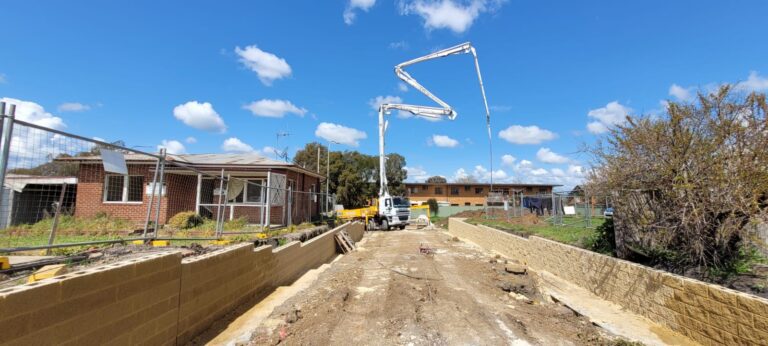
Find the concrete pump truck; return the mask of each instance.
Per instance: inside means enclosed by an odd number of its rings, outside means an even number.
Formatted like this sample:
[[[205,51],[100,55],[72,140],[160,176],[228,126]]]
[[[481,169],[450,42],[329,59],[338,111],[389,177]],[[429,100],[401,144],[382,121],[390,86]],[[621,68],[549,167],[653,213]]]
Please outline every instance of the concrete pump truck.
[[[410,204],[407,198],[400,196],[390,196],[388,189],[386,171],[385,134],[389,123],[383,118],[393,110],[404,111],[413,115],[427,118],[440,119],[446,118],[452,120],[456,118],[457,112],[449,105],[426,89],[403,69],[408,66],[425,61],[458,54],[473,54],[475,66],[485,109],[489,143],[491,139],[490,116],[476,51],[472,44],[468,42],[398,64],[394,69],[395,74],[403,81],[437,103],[440,107],[403,104],[382,104],[378,110],[379,148],[379,172],[380,184],[378,198],[374,206],[367,208],[362,208],[360,213],[351,213],[363,216],[368,221],[368,229],[388,230],[392,228],[404,229],[410,220]],[[491,172],[492,170],[492,148],[491,151]]]

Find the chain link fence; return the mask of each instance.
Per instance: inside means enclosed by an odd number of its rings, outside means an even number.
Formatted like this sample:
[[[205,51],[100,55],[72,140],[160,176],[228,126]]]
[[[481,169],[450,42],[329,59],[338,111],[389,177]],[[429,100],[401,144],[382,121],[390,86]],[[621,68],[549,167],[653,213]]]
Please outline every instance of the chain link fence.
[[[592,228],[599,224],[606,218],[612,216],[612,198],[603,196],[592,196],[577,192],[557,192],[546,194],[525,195],[523,190],[506,193],[491,193],[486,198],[484,218],[488,219],[513,221],[525,217],[533,217],[542,218],[551,225]]]
[[[218,239],[227,234],[258,233],[308,222],[320,222],[332,216],[335,197],[322,192],[324,177],[319,174],[253,154],[213,154],[183,155],[167,154],[163,148],[157,153],[142,152],[118,142],[110,143],[100,139],[89,138],[15,119],[15,106],[0,104],[1,123],[0,180],[2,187],[0,202],[0,252],[9,252],[64,247],[74,243],[85,244],[165,239],[196,240]]]

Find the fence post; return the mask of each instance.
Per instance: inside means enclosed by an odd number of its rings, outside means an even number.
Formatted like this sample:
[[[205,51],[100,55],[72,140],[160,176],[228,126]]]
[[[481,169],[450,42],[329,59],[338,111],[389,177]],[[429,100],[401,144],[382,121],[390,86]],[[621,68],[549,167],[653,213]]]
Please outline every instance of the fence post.
[[[147,206],[147,211],[144,229],[142,234],[142,238],[146,238],[147,233],[149,225],[151,218],[152,207],[154,202],[154,197],[156,192],[157,186],[157,181],[159,168],[161,159],[159,157],[156,162],[155,170],[153,179],[152,184],[152,189],[149,200]],[[162,186],[161,188],[161,194],[162,192]]]
[[[159,190],[160,192],[157,201],[157,206],[155,212],[154,237],[156,239],[159,235],[159,225],[161,206],[164,193],[163,189],[164,179],[164,171],[166,155],[166,149],[161,147],[160,152],[160,159],[159,186]]]
[[[221,219],[224,211],[223,212],[222,203],[222,198],[224,182],[224,174],[225,170],[221,169],[220,181],[220,185],[218,191],[218,198],[216,218],[216,223],[215,232],[218,233],[218,230]]]
[[[217,225],[217,230],[216,234],[217,238],[221,238],[223,234],[223,230],[226,217],[225,215],[227,206],[229,185],[231,182],[231,174],[227,174],[226,187],[223,192],[224,192],[224,199],[223,206],[220,208],[222,209],[220,225]],[[247,180],[242,188],[247,189]]]
[[[8,117],[5,117],[5,103],[2,103],[1,115],[3,116],[2,121],[4,123],[2,129],[2,153],[0,157],[0,191],[6,186],[4,185],[8,163],[10,151],[11,138],[14,124],[16,105],[12,104],[10,105]],[[2,210],[2,202],[0,199],[0,210]]]
[[[61,208],[67,189],[67,184],[63,182],[60,195],[58,201],[56,205],[54,217],[52,224],[51,230],[48,241],[49,246],[53,244],[55,238],[58,225]],[[50,247],[46,251],[46,255],[50,255]]]

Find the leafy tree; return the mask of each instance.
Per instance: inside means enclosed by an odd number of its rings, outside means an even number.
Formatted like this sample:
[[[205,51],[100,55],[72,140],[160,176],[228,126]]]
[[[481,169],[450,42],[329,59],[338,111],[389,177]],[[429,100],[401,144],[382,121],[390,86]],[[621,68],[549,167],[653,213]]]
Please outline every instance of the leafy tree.
[[[447,179],[445,177],[439,176],[432,176],[426,179],[426,183],[447,183]]]
[[[365,155],[355,151],[332,151],[330,155],[329,176],[330,193],[337,194],[338,202],[348,208],[356,208],[368,205],[370,200],[378,196],[378,156]],[[388,183],[391,195],[403,195],[405,191],[404,182],[406,178],[405,163],[405,158],[398,154],[394,153],[388,155],[386,166]],[[327,148],[317,142],[309,143],[294,156],[294,163],[305,168],[313,171],[317,169],[317,151],[320,146],[320,174],[326,175]]]
[[[427,203],[430,209],[430,211],[433,215],[437,215],[439,210],[439,205],[436,199],[434,198],[429,198],[427,201]]]
[[[724,86],[718,92],[699,96],[695,103],[669,103],[662,116],[628,118],[627,124],[611,130],[606,137],[591,148],[596,160],[596,167],[585,188],[589,195],[613,195],[616,251],[618,257],[639,259],[681,271],[695,267],[711,269],[727,268],[740,260],[748,244],[748,228],[767,219],[768,193],[768,131],[766,95],[762,94],[736,95],[730,86]]]

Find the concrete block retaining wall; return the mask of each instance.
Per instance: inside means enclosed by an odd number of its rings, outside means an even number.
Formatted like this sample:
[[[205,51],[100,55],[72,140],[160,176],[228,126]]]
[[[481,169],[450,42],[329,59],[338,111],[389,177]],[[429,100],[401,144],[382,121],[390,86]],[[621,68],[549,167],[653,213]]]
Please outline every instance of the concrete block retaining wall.
[[[602,298],[613,302],[635,313],[683,334],[705,345],[768,345],[768,300],[719,286],[709,284],[549,240],[533,236],[526,239],[489,227],[472,225],[452,217],[449,222],[450,233],[508,257],[525,263],[535,270],[546,271],[582,287]]]
[[[155,254],[79,271],[43,281],[0,290],[0,344],[28,345],[33,344],[137,344],[168,345],[185,343],[241,304],[257,302],[279,286],[289,284],[307,271],[331,260],[337,253],[334,234],[345,229],[356,242],[363,238],[364,226],[359,223],[348,223],[304,243],[294,242],[276,249],[265,246],[254,249],[253,244],[240,244],[194,258],[182,259],[178,251]]]

